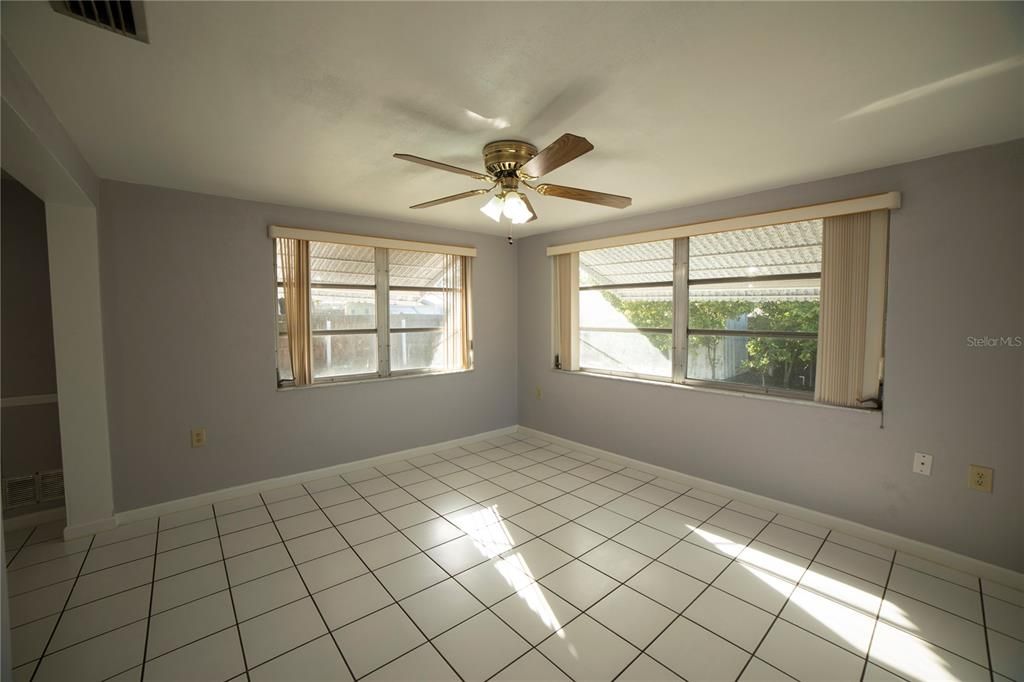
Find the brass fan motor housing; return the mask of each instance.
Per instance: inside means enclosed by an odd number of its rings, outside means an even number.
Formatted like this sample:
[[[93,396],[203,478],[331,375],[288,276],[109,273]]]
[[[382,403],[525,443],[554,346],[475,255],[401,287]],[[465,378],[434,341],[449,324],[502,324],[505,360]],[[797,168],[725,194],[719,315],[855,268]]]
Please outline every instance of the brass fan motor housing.
[[[523,165],[530,161],[539,152],[535,146],[527,142],[515,140],[500,140],[486,144],[483,148],[484,163],[487,171],[496,178],[516,177],[516,171]]]

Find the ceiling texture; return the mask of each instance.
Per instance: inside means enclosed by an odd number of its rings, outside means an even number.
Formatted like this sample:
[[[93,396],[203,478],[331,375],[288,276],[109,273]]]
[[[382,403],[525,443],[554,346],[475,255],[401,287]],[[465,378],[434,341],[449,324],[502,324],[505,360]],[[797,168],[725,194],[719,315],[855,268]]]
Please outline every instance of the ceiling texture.
[[[497,3],[145,2],[148,45],[55,13],[47,2],[3,2],[2,6],[2,35],[100,177],[205,193],[502,234],[506,230],[478,212],[485,196],[415,211],[408,205],[479,187],[479,181],[395,160],[390,155],[400,151],[482,171],[481,147],[489,141],[512,138],[544,146],[565,131],[586,136],[596,150],[545,177],[548,182],[632,196],[634,206],[623,211],[531,194],[540,220],[515,228],[519,236],[639,214],[897,163],[1024,136],[1024,3],[1012,3]]]

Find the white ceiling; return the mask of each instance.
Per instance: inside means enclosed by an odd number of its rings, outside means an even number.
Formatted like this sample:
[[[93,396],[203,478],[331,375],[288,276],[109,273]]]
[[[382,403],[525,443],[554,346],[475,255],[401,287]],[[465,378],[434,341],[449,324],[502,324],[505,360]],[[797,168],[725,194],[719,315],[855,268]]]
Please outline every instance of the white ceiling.
[[[102,177],[213,194],[493,232],[504,230],[478,212],[482,197],[415,212],[408,205],[481,186],[474,180],[394,160],[392,152],[405,152],[475,169],[481,168],[479,149],[493,139],[518,138],[543,146],[565,131],[589,137],[596,150],[546,177],[546,181],[633,196],[634,204],[624,213],[644,213],[1024,137],[1024,4],[841,3],[313,3],[145,2],[150,44],[143,44],[56,14],[47,3],[2,2],[2,34],[97,173]],[[620,211],[549,197],[532,199],[541,218],[518,233],[540,232],[621,217]],[[500,131],[466,112],[511,123]]]

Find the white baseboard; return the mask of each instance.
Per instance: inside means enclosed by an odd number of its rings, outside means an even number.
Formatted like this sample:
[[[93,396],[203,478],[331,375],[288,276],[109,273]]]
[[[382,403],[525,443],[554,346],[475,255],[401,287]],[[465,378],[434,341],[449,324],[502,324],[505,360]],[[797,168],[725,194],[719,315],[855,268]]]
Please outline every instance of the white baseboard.
[[[1024,574],[976,559],[942,548],[821,512],[696,477],[573,441],[534,429],[520,426],[518,432],[546,440],[565,447],[617,462],[659,476],[779,513],[842,532],[940,564],[1006,585],[1024,591]]]
[[[104,531],[113,529],[118,525],[115,517],[111,516],[86,523],[66,526],[63,532],[64,539],[67,540],[94,534]]]
[[[413,448],[314,470],[258,481],[157,504],[116,513],[114,517],[118,525],[169,514],[175,512],[292,484],[303,483],[375,465],[447,449],[466,443],[513,433],[518,429],[516,425],[443,442]]]
[[[258,481],[153,505],[119,512],[112,517],[66,528],[64,534],[66,539],[107,530],[122,524],[172,513],[278,487],[310,481],[359,469],[458,446],[466,443],[516,432],[544,439],[571,449],[591,454],[669,479],[852,535],[959,570],[1024,590],[1024,574],[932,545],[831,515],[693,476],[526,427],[512,426],[483,433],[300,473]],[[5,520],[4,527],[8,530],[46,522],[62,516],[65,510],[58,508]]]

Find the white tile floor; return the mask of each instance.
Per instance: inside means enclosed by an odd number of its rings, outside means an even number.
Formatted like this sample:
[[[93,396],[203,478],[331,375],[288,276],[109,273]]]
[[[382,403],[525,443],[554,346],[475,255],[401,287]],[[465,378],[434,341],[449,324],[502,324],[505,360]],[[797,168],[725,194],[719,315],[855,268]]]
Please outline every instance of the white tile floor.
[[[862,540],[531,438],[504,436],[440,452],[127,525],[93,537],[62,543],[59,522],[6,534],[15,680],[448,680],[894,680],[1024,680],[1024,593]]]

